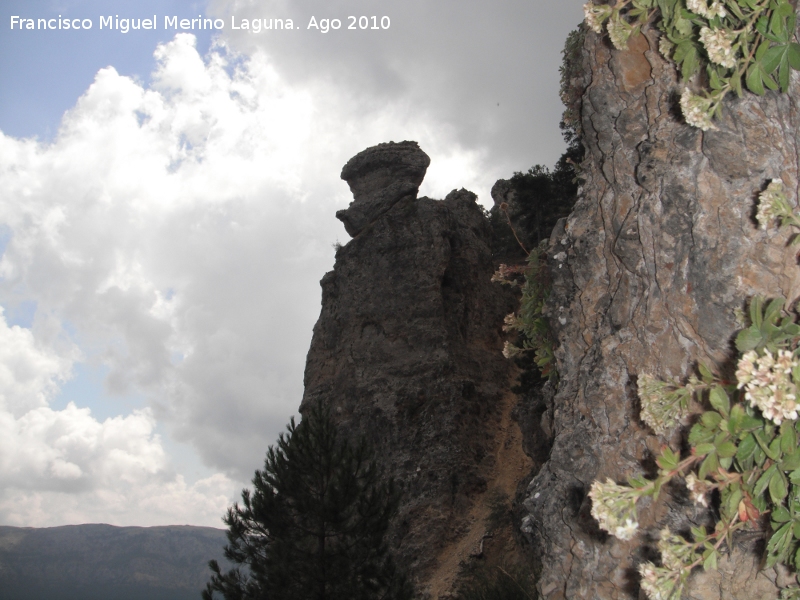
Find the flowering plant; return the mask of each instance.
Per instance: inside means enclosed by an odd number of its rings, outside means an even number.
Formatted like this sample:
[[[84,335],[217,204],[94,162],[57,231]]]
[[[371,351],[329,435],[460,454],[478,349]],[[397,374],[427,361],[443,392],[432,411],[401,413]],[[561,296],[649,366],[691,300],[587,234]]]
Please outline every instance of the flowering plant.
[[[680,105],[687,123],[705,130],[715,128],[711,119],[719,113],[723,99],[731,90],[741,97],[744,87],[756,94],[763,95],[767,89],[788,92],[791,69],[800,70],[800,45],[794,41],[796,21],[795,9],[789,0],[618,0],[614,6],[596,3],[591,0],[584,5],[585,22],[598,34],[605,28],[614,46],[621,50],[626,49],[629,39],[648,23],[653,22],[662,32],[659,47],[661,54],[678,64],[683,79],[686,83],[703,70],[707,82],[699,95],[686,87],[681,97]]]
[[[706,508],[713,504],[719,518],[712,531],[694,526],[685,536],[663,529],[658,544],[662,565],[644,561],[639,567],[642,587],[651,600],[678,600],[693,568],[714,569],[723,550],[732,548],[732,534],[746,528],[760,529],[768,517],[771,531],[766,548],[766,566],[782,563],[800,569],[800,427],[798,397],[800,382],[800,329],[786,300],[778,297],[768,303],[756,296],[749,305],[749,326],[738,333],[735,345],[740,354],[734,381],[726,381],[705,366],[699,365],[699,376],[691,376],[686,384],[659,381],[649,374],[639,374],[638,381],[642,420],[661,436],[669,432],[688,415],[692,400],[707,407],[688,434],[689,453],[683,458],[666,446],[656,461],[659,468],[656,478],[632,477],[627,486],[596,481],[591,487],[592,513],[603,529],[623,540],[633,539],[638,529],[636,502],[645,495],[657,498],[665,483],[682,479],[694,502]],[[800,221],[791,211],[782,182],[774,179],[760,196],[759,222],[766,227],[776,218],[800,228]],[[782,590],[782,599],[800,599],[800,587],[795,586]]]
[[[520,333],[521,344],[517,345],[509,341],[505,342],[503,354],[508,359],[533,350],[535,362],[544,378],[552,378],[557,377],[554,360],[553,340],[547,320],[543,313],[545,302],[550,292],[550,284],[545,263],[546,257],[546,239],[539,247],[530,252],[525,266],[514,266],[501,265],[492,277],[492,281],[514,286],[520,286],[515,277],[519,274],[524,276],[524,282],[521,286],[522,296],[519,309],[505,317],[503,330],[507,332],[516,331]]]

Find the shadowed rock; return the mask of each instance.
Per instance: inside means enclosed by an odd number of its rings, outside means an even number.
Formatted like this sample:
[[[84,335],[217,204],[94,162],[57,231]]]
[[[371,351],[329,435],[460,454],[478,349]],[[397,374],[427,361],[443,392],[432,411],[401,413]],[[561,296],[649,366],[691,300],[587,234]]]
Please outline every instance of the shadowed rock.
[[[342,170],[341,178],[347,182],[354,196],[354,200],[348,208],[337,212],[336,217],[342,221],[347,232],[354,237],[401,200],[414,200],[431,159],[421,150],[416,142],[405,141],[400,143],[388,142],[366,149],[349,160]]]
[[[489,429],[498,425],[512,365],[503,358],[501,331],[504,316],[513,308],[514,296],[508,289],[492,282],[491,229],[472,192],[454,189],[443,201],[415,197],[430,160],[414,142],[383,144],[359,153],[345,165],[342,175],[356,195],[350,208],[337,214],[356,238],[337,251],[334,269],[322,278],[322,306],[307,359],[302,413],[313,403],[327,403],[344,434],[368,437],[380,463],[404,491],[400,507],[389,533],[390,546],[399,563],[410,570],[422,599],[434,571],[441,567],[440,554],[468,531],[470,508],[491,484],[499,445]]]

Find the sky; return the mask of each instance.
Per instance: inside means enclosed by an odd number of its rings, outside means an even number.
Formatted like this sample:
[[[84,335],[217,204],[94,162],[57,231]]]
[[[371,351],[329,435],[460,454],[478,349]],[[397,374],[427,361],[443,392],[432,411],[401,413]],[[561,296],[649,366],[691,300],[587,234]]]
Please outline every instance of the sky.
[[[420,193],[437,199],[462,186],[475,192],[488,208],[493,182],[538,164],[552,166],[565,148],[560,133],[559,68],[564,40],[582,19],[581,2],[553,0],[167,0],[4,0],[0,6],[0,525],[41,527],[100,522],[121,525],[191,524],[221,527],[224,511],[237,498],[301,402],[306,355],[320,307],[319,279],[334,266],[334,246],[350,239],[333,214],[353,200],[339,173],[349,157],[379,142],[416,140],[432,161]]]

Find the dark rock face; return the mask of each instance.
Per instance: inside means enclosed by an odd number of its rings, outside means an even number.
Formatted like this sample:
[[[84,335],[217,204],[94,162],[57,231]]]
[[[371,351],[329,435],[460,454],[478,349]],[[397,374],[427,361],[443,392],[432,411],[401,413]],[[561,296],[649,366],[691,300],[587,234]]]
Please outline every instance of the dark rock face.
[[[600,531],[590,515],[589,487],[595,479],[622,481],[644,471],[666,441],[653,435],[638,419],[637,376],[645,372],[661,377],[687,377],[698,360],[724,367],[731,359],[731,340],[737,328],[736,313],[752,295],[797,297],[800,281],[793,249],[787,248],[788,231],[758,230],[753,218],[756,197],[770,179],[781,177],[796,202],[800,153],[800,78],[794,72],[790,94],[728,100],[716,131],[703,132],[684,124],[677,106],[678,84],[675,69],[660,56],[655,32],[632,38],[629,51],[616,51],[590,31],[584,49],[585,74],[582,118],[587,154],[581,169],[585,182],[574,211],[552,234],[548,258],[555,284],[546,309],[560,345],[557,352],[560,385],[552,407],[554,444],[548,461],[528,487],[524,529],[541,560],[540,590],[544,599],[559,600],[640,598],[635,567],[642,559],[642,536],[627,544]],[[756,575],[758,556],[739,552],[721,567],[727,574],[696,575],[687,594],[692,598],[735,599],[777,597],[772,570]],[[662,527],[680,518],[680,499],[672,497],[670,504],[640,507],[643,527]],[[750,579],[726,580],[731,573],[753,573]]]
[[[400,143],[388,142],[365,150],[350,159],[341,172],[341,178],[347,182],[354,196],[354,200],[347,209],[338,211],[335,216],[342,221],[347,232],[355,238],[368,224],[374,221],[402,199],[415,199],[431,159],[421,150],[416,142],[405,141]]]
[[[500,419],[498,407],[508,388],[511,367],[502,356],[502,318],[514,308],[514,297],[490,280],[493,272],[490,248],[491,230],[471,191],[452,191],[442,202],[415,196],[429,160],[413,141],[400,144],[383,144],[360,153],[346,164],[343,173],[355,195],[355,202],[339,217],[355,229],[356,237],[337,252],[334,270],[322,278],[322,310],[314,331],[305,373],[305,391],[301,411],[314,402],[329,403],[344,432],[366,436],[376,449],[379,460],[402,487],[404,496],[391,534],[400,564],[410,568],[420,587],[425,589],[425,578],[438,566],[441,549],[464,533],[473,497],[487,490],[495,460],[496,441],[488,426]]]

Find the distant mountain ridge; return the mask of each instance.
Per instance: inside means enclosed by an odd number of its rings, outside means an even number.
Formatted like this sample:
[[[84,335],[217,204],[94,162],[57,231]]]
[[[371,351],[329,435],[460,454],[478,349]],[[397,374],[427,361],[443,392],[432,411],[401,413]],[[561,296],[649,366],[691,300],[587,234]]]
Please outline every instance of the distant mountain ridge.
[[[198,600],[210,574],[207,564],[210,559],[223,560],[223,548],[226,541],[225,530],[206,527],[182,526],[142,527],[119,527],[102,524],[86,524],[47,528],[23,528],[0,526],[0,600]]]

